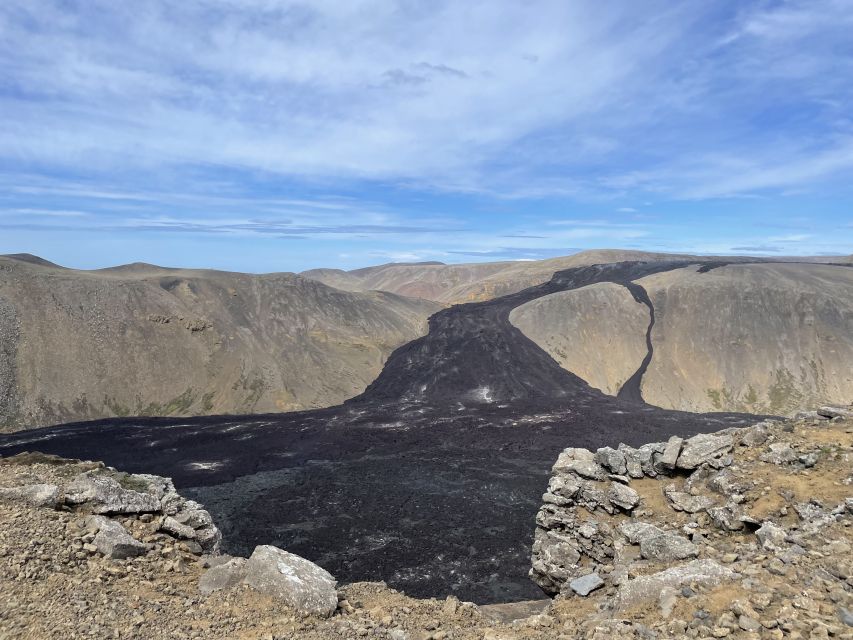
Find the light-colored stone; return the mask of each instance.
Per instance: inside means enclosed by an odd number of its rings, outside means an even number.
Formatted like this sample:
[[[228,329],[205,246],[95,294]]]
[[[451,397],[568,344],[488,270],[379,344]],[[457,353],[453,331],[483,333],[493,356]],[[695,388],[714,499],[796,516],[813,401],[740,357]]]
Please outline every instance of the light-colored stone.
[[[595,590],[603,586],[605,583],[597,573],[591,573],[573,580],[569,584],[570,588],[578,595],[585,597]]]
[[[261,593],[275,597],[301,612],[327,616],[332,614],[337,607],[336,581],[328,572],[308,560],[269,545],[257,546],[245,566],[245,582]]]
[[[677,461],[683,445],[684,440],[677,436],[673,436],[667,442],[663,452],[660,456],[659,461],[660,466],[666,469],[671,470],[675,468]]]
[[[65,489],[65,501],[70,504],[75,505],[85,504],[94,514],[129,514],[158,512],[160,508],[160,500],[156,495],[123,488],[116,479],[105,475],[93,475],[84,473],[77,476]]]
[[[709,586],[714,586],[736,578],[738,574],[711,559],[693,560],[693,561],[652,574],[629,580],[620,586],[613,606],[618,612],[645,602],[657,600],[665,587],[677,588],[690,584]]]
[[[160,525],[160,530],[182,539],[194,539],[196,536],[195,530],[191,527],[185,524],[180,523],[174,518],[170,516],[165,516]]]
[[[0,501],[21,501],[36,507],[55,507],[59,504],[60,491],[58,485],[39,483],[16,487],[0,487]]]
[[[221,564],[211,567],[203,574],[199,580],[199,592],[205,595],[221,590],[233,588],[242,582],[246,576],[246,558],[232,558]]]
[[[92,543],[101,554],[113,559],[124,559],[145,554],[151,549],[151,545],[142,543],[136,539],[118,522],[103,516],[88,516],[85,522],[87,529],[97,531]]]
[[[677,468],[688,470],[695,469],[705,463],[714,463],[727,453],[732,450],[734,443],[732,436],[727,434],[718,435],[708,434],[700,434],[687,439],[684,443],[676,463]]]
[[[607,498],[611,503],[624,510],[629,511],[636,507],[640,500],[639,494],[632,488],[619,482],[612,482],[607,493]]]

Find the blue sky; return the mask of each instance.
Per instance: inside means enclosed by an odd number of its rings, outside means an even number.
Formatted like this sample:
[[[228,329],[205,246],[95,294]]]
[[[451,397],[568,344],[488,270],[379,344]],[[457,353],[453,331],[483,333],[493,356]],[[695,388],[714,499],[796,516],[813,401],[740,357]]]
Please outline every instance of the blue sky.
[[[291,2],[283,0],[140,0],[4,0],[0,6],[0,253],[31,252],[68,266],[90,268],[137,261],[261,272],[328,266],[350,268],[391,261],[439,260],[453,262],[551,257],[586,248],[615,247],[670,251],[780,255],[853,253],[853,26],[853,0],[677,2],[368,0]]]

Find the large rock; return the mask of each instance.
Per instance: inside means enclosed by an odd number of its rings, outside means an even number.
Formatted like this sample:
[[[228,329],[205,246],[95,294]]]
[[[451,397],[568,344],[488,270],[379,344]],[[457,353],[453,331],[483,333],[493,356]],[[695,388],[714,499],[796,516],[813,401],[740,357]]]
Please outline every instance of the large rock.
[[[677,436],[672,436],[666,444],[665,448],[659,458],[659,465],[665,469],[671,470],[675,468],[679,454],[680,454],[683,444],[683,439]]]
[[[338,603],[335,579],[327,572],[315,564],[305,559],[269,545],[262,545],[255,548],[245,567],[246,574],[245,582],[261,593],[275,597],[301,612],[326,616],[331,615],[336,609]]]
[[[589,595],[593,591],[603,586],[605,583],[597,573],[591,573],[584,576],[572,580],[569,585],[572,591],[579,595],[584,597]]]
[[[834,418],[839,417],[848,418],[853,417],[853,407],[829,406],[822,406],[817,411],[818,415],[827,418]]]
[[[653,525],[642,522],[632,522],[621,525],[620,530],[632,544],[639,544],[642,557],[654,560],[667,561],[680,560],[698,555],[698,548],[685,537],[661,529]]]
[[[202,575],[199,581],[199,590],[203,595],[207,595],[216,591],[233,588],[242,582],[246,577],[246,570],[247,560],[244,558],[236,557],[230,559],[223,563],[213,566]]]
[[[580,448],[566,448],[559,456],[557,461],[553,467],[553,472],[563,474],[574,473],[584,478],[601,481],[607,479],[607,473],[603,467],[595,460],[595,454],[586,449]]]
[[[629,511],[636,507],[640,500],[639,494],[630,487],[618,482],[612,482],[610,488],[607,493],[607,499],[614,505],[624,510]]]
[[[706,434],[700,434],[687,439],[684,443],[676,463],[676,468],[687,470],[695,469],[703,464],[707,463],[713,466],[720,464],[720,459],[733,448],[734,442],[732,436],[727,434],[718,435]]]
[[[695,496],[689,493],[683,491],[679,491],[671,487],[666,487],[664,493],[673,509],[677,511],[683,511],[689,513],[697,513],[706,510],[714,505],[715,501],[711,498],[706,496],[700,495]]]
[[[161,507],[160,498],[154,494],[125,488],[115,479],[106,475],[92,475],[84,473],[77,476],[65,489],[65,502],[74,505],[86,505],[94,514],[122,514],[155,513],[160,511]]]
[[[196,538],[196,532],[192,527],[181,523],[171,516],[166,516],[162,521],[160,525],[160,530],[165,532],[177,538],[191,540]]]
[[[56,507],[59,502],[60,490],[56,485],[40,483],[16,487],[0,487],[0,501],[6,500],[13,501],[21,501],[36,507]]]
[[[532,565],[529,575],[532,580],[546,592],[553,595],[559,593],[562,587],[578,570],[578,563],[581,557],[578,541],[570,535],[548,530],[537,528],[534,539]]]
[[[87,528],[91,531],[97,531],[93,543],[100,553],[112,559],[123,559],[143,555],[149,551],[152,547],[137,540],[119,523],[104,516],[89,516],[85,521]]]
[[[700,585],[712,587],[736,578],[738,574],[713,560],[705,559],[693,561],[652,574],[629,580],[620,586],[614,602],[615,611],[621,611],[645,602],[657,600],[664,589],[678,589],[684,586],[693,585]]]

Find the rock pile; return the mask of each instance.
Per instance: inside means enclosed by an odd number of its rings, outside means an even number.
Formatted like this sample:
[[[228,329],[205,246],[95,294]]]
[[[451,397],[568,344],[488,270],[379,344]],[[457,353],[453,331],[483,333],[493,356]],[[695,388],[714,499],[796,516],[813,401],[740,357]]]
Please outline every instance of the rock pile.
[[[853,413],[848,407],[825,407],[788,421],[765,421],[745,429],[731,429],[632,448],[624,445],[595,451],[567,448],[559,456],[537,517],[530,576],[546,592],[566,601],[596,597],[595,609],[604,617],[624,616],[643,607],[667,632],[680,601],[717,590],[744,593],[753,605],[715,617],[696,610],[678,631],[692,637],[723,637],[733,633],[760,633],[754,637],[818,637],[810,630],[819,628],[834,636],[853,637],[848,622],[853,590],[853,548],[850,529],[853,521],[853,430],[845,419]],[[609,632],[633,637],[634,625],[624,623],[621,630],[606,624]]]
[[[532,575],[554,599],[480,607],[454,598],[416,600],[376,582],[337,586],[333,577],[312,563],[274,547],[258,546],[249,559],[217,554],[221,535],[200,504],[181,498],[167,478],[124,474],[97,463],[63,460],[35,453],[0,461],[0,638],[64,639],[68,638],[297,640],[553,640],[641,638],[853,639],[853,422],[839,406],[804,415],[792,421],[762,422],[752,427],[631,448],[567,449],[559,458],[538,516]]]

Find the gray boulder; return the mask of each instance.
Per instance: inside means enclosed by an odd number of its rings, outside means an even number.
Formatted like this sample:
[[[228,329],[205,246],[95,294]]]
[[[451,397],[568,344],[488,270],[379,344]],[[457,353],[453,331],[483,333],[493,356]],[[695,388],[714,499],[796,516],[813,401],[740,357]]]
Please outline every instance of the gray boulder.
[[[787,534],[786,530],[770,521],[765,521],[760,528],[756,530],[755,534],[762,546],[765,550],[774,551],[784,546]]]
[[[760,460],[767,463],[779,465],[797,461],[798,457],[798,453],[787,443],[772,443],[764,453],[760,456]]]
[[[637,450],[623,443],[619,445],[618,451],[625,456],[626,464],[626,474],[631,478],[639,479],[643,477],[643,471],[641,461]]]
[[[694,496],[689,493],[677,490],[671,487],[667,487],[664,491],[665,496],[674,510],[690,513],[697,513],[706,510],[714,505],[715,501],[711,498],[702,495]]]
[[[90,516],[85,519],[86,529],[97,532],[92,543],[97,547],[98,551],[107,557],[114,559],[123,559],[143,555],[149,551],[152,547],[133,538],[121,524],[103,516]]]
[[[670,470],[674,469],[683,445],[683,439],[677,436],[673,436],[669,440],[659,458],[658,463],[663,469]]]
[[[202,575],[199,581],[199,590],[201,594],[206,595],[220,590],[233,588],[242,582],[246,577],[246,570],[247,560],[244,558],[236,557],[227,560],[224,563],[213,566]]]
[[[853,407],[831,406],[822,406],[816,411],[819,415],[830,419],[839,417],[844,418],[848,418],[853,417]]]
[[[640,551],[643,558],[655,560],[666,561],[680,560],[698,556],[698,547],[688,540],[686,537],[675,534],[665,532],[659,535],[643,539],[640,543]]]
[[[245,567],[245,582],[261,593],[277,598],[300,612],[328,616],[336,610],[338,602],[335,579],[327,572],[315,564],[305,559],[269,545],[262,545],[255,548]]]
[[[713,560],[696,560],[656,573],[640,577],[627,581],[620,586],[613,604],[613,609],[621,611],[643,603],[657,600],[662,592],[666,589],[679,589],[684,586],[693,585],[700,585],[712,587],[737,578],[738,574]]]
[[[588,596],[593,591],[603,586],[605,583],[597,573],[591,573],[573,580],[569,584],[570,588],[577,594],[584,597]]]
[[[630,487],[618,482],[612,482],[607,493],[607,499],[614,505],[624,510],[629,511],[636,507],[640,500],[639,494]]]
[[[608,474],[601,465],[595,461],[595,456],[591,451],[581,448],[566,448],[559,456],[557,461],[553,467],[553,473],[565,474],[572,472],[584,478],[592,480],[605,480]]]
[[[733,436],[726,434],[719,435],[705,434],[699,434],[686,440],[678,457],[676,467],[680,469],[690,470],[695,469],[706,463],[712,466],[720,466],[722,462],[721,458],[733,449],[734,443]]]
[[[562,585],[578,571],[581,554],[578,548],[579,542],[573,537],[569,535],[537,528],[532,549],[532,568],[529,574],[531,579],[545,591],[552,595],[560,592]]]
[[[190,540],[196,538],[196,532],[192,527],[181,523],[171,516],[166,516],[162,521],[160,525],[160,530],[165,532],[177,538]]]
[[[0,501],[20,501],[36,507],[48,507],[55,508],[59,503],[60,490],[56,485],[48,484],[33,484],[29,485],[16,487],[0,487]]]
[[[743,529],[744,525],[739,508],[731,503],[724,506],[708,508],[707,512],[711,518],[716,527],[728,531],[737,531]]]
[[[621,451],[615,450],[610,447],[605,447],[597,450],[594,459],[597,463],[607,468],[612,474],[623,475],[627,474],[627,462],[625,454]]]
[[[160,499],[154,494],[123,488],[116,479],[105,475],[99,475],[79,474],[65,489],[65,500],[67,504],[78,505],[85,504],[96,514],[107,514],[111,513],[120,514],[155,513],[160,511]]]
[[[632,544],[639,544],[641,556],[647,559],[666,561],[680,560],[698,555],[698,547],[683,536],[665,531],[653,525],[643,522],[632,522],[621,525],[620,530]]]

